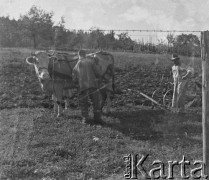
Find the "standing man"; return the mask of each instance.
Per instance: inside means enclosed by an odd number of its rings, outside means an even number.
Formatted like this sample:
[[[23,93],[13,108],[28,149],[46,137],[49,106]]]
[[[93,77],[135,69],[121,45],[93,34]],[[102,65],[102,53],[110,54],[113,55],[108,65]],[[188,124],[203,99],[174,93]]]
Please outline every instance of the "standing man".
[[[94,119],[94,123],[101,123],[101,108],[100,95],[98,83],[98,79],[101,77],[100,72],[101,72],[98,68],[90,58],[86,58],[86,51],[81,49],[78,53],[79,60],[73,70],[73,77],[74,81],[78,81],[80,90],[79,95],[79,104],[81,108],[82,120],[83,123],[85,123],[89,120],[88,107],[88,99],[90,98],[93,104]]]
[[[186,69],[181,67],[181,63],[180,59],[177,54],[173,54],[171,60],[174,64],[172,67],[173,78],[174,82],[174,88],[172,102],[172,108],[176,108],[178,109],[180,113],[185,111],[184,107],[185,105],[186,91],[188,87],[188,79],[191,75],[192,71],[192,69],[188,68]]]

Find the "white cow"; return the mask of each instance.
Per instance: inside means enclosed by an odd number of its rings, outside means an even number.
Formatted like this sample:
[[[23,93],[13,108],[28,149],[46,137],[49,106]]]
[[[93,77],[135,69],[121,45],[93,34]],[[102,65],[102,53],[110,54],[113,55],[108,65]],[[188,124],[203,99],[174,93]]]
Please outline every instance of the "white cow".
[[[27,58],[26,57],[26,62],[29,64],[34,66],[36,74],[39,80],[42,90],[51,94],[52,94],[52,98],[54,102],[54,109],[55,113],[57,110],[57,114],[58,118],[63,112],[63,109],[61,105],[63,101],[63,97],[65,97],[65,109],[67,109],[67,98],[72,96],[71,88],[76,88],[76,86],[72,80],[72,70],[77,62],[75,58],[74,59],[75,55],[65,54],[67,53],[54,54],[50,55],[45,51],[37,51],[31,56]]]
[[[67,98],[72,96],[72,89],[78,87],[72,80],[72,71],[77,62],[78,58],[75,54],[64,53],[54,52],[49,54],[45,51],[37,51],[25,60],[27,63],[34,66],[38,78],[41,86],[42,90],[52,94],[52,98],[54,101],[54,110],[57,114],[58,118],[63,112],[63,109],[61,105],[65,97],[65,108],[67,108]],[[101,70],[102,74],[102,78],[100,81],[101,103],[102,108],[107,98],[107,113],[110,109],[110,98],[114,91],[114,58],[111,54],[101,51],[96,53],[88,54],[87,57],[92,59],[96,65],[98,65]]]

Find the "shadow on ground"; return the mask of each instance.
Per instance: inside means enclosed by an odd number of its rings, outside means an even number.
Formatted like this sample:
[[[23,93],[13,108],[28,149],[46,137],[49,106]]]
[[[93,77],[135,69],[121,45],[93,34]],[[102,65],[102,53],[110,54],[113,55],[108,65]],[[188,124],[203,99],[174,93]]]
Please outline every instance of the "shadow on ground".
[[[162,141],[171,141],[171,143],[173,139],[180,139],[183,141],[189,141],[189,143],[200,143],[201,138],[200,138],[202,131],[201,119],[201,115],[195,114],[190,114],[188,113],[184,115],[175,114],[175,113],[166,112],[163,110],[153,110],[149,109],[147,110],[138,110],[130,111],[124,110],[111,112],[108,116],[105,117],[106,126],[111,127],[111,128],[121,132],[125,135],[137,140],[142,140],[146,141],[147,140],[159,142]]]

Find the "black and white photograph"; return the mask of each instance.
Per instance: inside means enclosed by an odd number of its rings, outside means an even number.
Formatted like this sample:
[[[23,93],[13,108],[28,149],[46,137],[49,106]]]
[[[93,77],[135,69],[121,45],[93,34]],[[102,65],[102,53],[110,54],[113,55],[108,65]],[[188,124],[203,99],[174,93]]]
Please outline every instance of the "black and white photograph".
[[[0,175],[0,180],[116,180],[137,179],[141,180],[152,179],[207,179],[209,174],[209,1],[185,0],[38,0],[0,0]]]

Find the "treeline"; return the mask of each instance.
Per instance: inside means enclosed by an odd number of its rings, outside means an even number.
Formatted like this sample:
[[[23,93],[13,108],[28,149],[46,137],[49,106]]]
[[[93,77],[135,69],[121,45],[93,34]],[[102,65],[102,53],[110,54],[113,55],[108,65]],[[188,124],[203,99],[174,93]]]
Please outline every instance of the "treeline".
[[[166,40],[159,39],[157,43],[138,41],[131,39],[128,33],[123,33],[117,34],[113,31],[106,33],[98,28],[92,28],[87,32],[81,30],[77,31],[70,31],[65,28],[65,22],[63,17],[60,21],[56,26],[52,19],[53,19],[54,12],[47,12],[33,5],[27,14],[20,16],[18,20],[12,19],[12,20],[8,17],[0,17],[0,47],[31,47],[43,49],[49,49],[53,48],[60,49],[81,49],[79,48],[94,49],[110,50],[121,51],[129,51],[145,53],[177,53],[181,55],[192,56],[200,56],[200,42],[197,36],[193,34],[183,34],[175,36],[171,33],[167,35]]]

